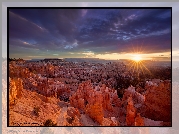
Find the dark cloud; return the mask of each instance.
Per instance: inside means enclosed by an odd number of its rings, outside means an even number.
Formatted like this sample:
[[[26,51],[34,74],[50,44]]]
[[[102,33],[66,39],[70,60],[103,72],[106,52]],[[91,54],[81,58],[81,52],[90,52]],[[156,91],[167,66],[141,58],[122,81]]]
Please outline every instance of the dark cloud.
[[[20,52],[20,50],[24,51],[28,51],[28,49],[39,51],[38,56],[42,53],[47,55],[47,56],[58,53],[58,55],[70,52],[78,52],[91,51],[97,54],[108,52],[109,53],[117,53],[132,52],[131,48],[137,48],[139,45],[145,53],[163,52],[171,50],[171,10],[167,9],[10,9],[9,14],[9,46],[19,50],[17,51],[10,49],[10,56]]]

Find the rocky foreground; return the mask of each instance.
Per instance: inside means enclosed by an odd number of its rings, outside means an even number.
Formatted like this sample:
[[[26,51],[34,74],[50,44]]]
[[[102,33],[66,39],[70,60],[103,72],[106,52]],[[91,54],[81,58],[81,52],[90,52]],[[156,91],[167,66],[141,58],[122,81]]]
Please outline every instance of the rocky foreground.
[[[171,126],[171,84],[169,80],[162,81],[154,80],[146,81],[144,89],[135,89],[135,87],[131,86],[126,89],[125,90],[122,98],[118,98],[117,91],[108,87],[104,83],[102,86],[98,86],[98,88],[93,88],[91,81],[87,81],[80,83],[76,91],[72,91],[68,89],[63,89],[63,92],[54,93],[46,92],[46,94],[42,94],[34,90],[26,89],[24,85],[25,81],[20,78],[10,78],[9,83],[9,126]],[[65,90],[70,96],[67,100],[64,95],[64,94]],[[63,99],[59,99],[60,95]],[[35,87],[38,88],[37,84]]]

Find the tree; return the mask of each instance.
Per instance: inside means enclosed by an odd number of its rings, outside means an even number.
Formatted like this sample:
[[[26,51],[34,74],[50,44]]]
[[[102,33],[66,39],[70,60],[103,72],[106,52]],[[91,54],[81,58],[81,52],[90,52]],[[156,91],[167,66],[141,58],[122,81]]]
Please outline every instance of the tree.
[[[37,116],[39,116],[40,108],[38,107],[34,107],[33,113]]]
[[[49,119],[44,122],[44,126],[57,126],[57,123],[52,123],[54,122],[50,119]]]

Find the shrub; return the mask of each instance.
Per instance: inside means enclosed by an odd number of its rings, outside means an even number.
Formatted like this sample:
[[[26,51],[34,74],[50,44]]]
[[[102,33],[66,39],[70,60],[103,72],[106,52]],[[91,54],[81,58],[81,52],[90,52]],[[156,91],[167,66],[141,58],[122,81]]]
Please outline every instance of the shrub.
[[[117,89],[117,93],[119,98],[123,98],[124,90],[125,89]]]
[[[52,123],[54,122],[50,119],[49,119],[44,122],[44,126],[57,126],[57,123]]]
[[[62,95],[59,97],[61,101],[69,102],[67,101],[69,101],[69,97],[68,96],[63,94],[64,95]]]
[[[39,116],[40,108],[38,107],[34,107],[33,113],[37,116]]]
[[[67,117],[66,119],[69,124],[73,124],[72,123],[74,119],[74,117]]]

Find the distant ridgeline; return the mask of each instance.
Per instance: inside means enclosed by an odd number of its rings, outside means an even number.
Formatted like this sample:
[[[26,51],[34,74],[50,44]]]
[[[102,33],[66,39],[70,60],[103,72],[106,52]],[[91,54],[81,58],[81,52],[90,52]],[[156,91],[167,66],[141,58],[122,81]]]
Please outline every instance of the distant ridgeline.
[[[99,61],[99,58],[65,58],[64,60],[68,62],[90,62],[90,61],[94,62],[95,61]]]
[[[19,58],[18,59],[14,58],[9,58],[9,61],[25,61],[23,59]]]
[[[41,59],[37,59],[25,60],[21,58],[15,59],[17,58],[9,58],[9,61],[46,61],[44,62],[53,61],[65,61],[63,59],[53,58],[49,58]]]
[[[96,58],[64,58],[64,61],[71,62],[80,62],[78,63],[83,62],[96,63],[103,63],[116,62],[120,62],[118,61],[123,62],[123,60],[108,60]]]
[[[93,63],[108,63],[117,62],[121,62],[125,64],[127,64],[131,62],[130,60],[124,59],[112,60],[108,60],[96,58],[65,58],[63,59],[53,58],[37,59],[25,60],[21,58],[15,59],[17,58],[9,58],[9,61],[18,61],[23,62],[21,61],[36,62],[40,61],[43,62],[57,62],[55,61],[60,62],[75,62],[80,63],[84,62]],[[148,67],[153,66],[151,67],[156,66],[171,66],[171,61],[155,61],[147,60],[143,60],[143,62],[141,63],[146,64],[144,65]],[[179,67],[179,62],[174,62],[174,67]]]
[[[43,59],[35,59],[27,60],[31,62],[37,61],[52,62],[56,61],[63,62],[80,62],[78,63],[83,62],[88,62],[99,63],[103,62],[101,63],[106,62],[112,62],[110,60],[106,60],[97,58],[66,58],[62,59],[54,58],[47,58]]]
[[[63,62],[64,60],[63,59],[53,58],[46,58],[42,60],[40,60],[45,62],[54,61],[59,61]]]

